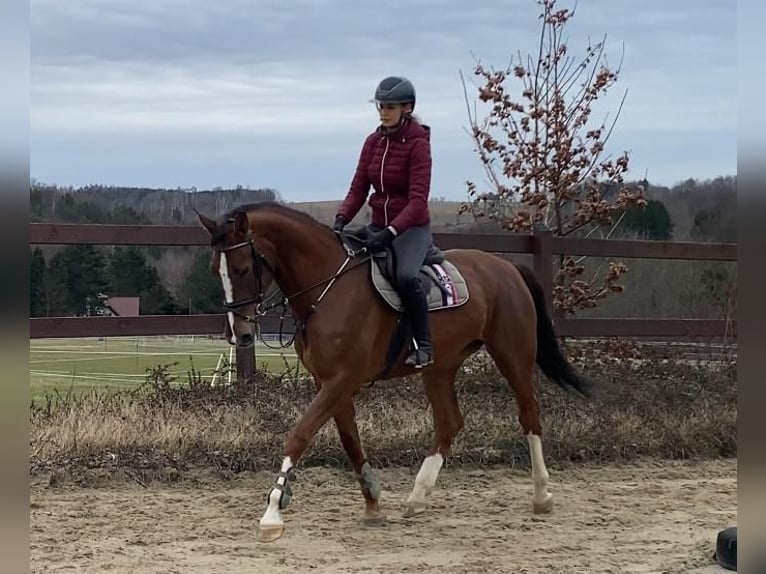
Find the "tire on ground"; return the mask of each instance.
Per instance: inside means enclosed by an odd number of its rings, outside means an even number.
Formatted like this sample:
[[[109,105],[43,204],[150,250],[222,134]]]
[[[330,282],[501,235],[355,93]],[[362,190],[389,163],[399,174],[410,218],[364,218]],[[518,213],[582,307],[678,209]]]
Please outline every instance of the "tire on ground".
[[[716,546],[715,559],[720,566],[727,569],[736,571],[737,565],[737,526],[727,528],[719,532],[717,536]]]

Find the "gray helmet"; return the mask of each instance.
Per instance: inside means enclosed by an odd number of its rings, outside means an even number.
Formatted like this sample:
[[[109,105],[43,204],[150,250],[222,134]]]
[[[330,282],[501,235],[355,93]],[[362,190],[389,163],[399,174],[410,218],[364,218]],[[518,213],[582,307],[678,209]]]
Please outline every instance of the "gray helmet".
[[[414,109],[416,97],[415,89],[412,83],[407,79],[399,76],[391,76],[383,79],[378,85],[375,91],[374,101],[377,103],[412,103]]]

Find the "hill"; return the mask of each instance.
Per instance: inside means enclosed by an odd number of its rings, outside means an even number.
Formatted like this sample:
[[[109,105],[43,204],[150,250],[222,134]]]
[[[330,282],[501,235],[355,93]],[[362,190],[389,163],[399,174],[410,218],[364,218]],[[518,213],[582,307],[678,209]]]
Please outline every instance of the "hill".
[[[268,188],[252,189],[241,187],[230,189],[217,188],[212,190],[128,188],[94,185],[78,188],[63,187],[33,183],[30,193],[30,220],[35,222],[90,223],[130,223],[177,224],[197,225],[195,209],[212,216],[219,215],[239,205],[266,200],[284,201],[295,208],[308,213],[323,223],[331,224],[342,200],[306,202],[286,202],[277,191]],[[435,200],[430,202],[433,228],[437,229],[472,224],[472,217],[468,214],[458,215],[462,202]],[[360,223],[369,220],[369,207],[365,205],[353,222]]]
[[[458,214],[463,202],[435,200],[429,203],[433,229],[442,229],[459,225],[467,225],[473,223],[473,217],[469,214]],[[316,219],[328,225],[332,223],[338,208],[341,204],[341,200],[329,201],[303,202],[289,203],[293,207],[307,213]],[[369,222],[370,208],[365,204],[353,222],[359,224]]]

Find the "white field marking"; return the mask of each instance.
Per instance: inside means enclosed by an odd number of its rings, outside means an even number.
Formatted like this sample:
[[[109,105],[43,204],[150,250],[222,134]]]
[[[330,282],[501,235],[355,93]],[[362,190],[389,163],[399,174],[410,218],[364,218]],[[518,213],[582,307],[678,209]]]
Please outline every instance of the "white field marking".
[[[61,363],[69,362],[102,361],[121,359],[125,357],[113,357],[88,357],[66,358],[53,358],[30,360],[29,365],[43,365],[48,364],[55,365]]]
[[[165,350],[172,349],[193,351],[197,349],[212,351],[213,350],[222,348],[220,343],[216,345],[188,345],[158,344],[143,344],[138,347],[140,350],[147,349],[154,349]],[[226,347],[228,347],[227,343]]]
[[[43,351],[48,348],[55,347],[53,350],[60,352],[70,351],[77,352],[85,352],[88,350],[94,350],[103,349],[105,345],[62,345],[30,343],[30,350],[38,350]]]
[[[137,354],[124,354],[117,356],[86,357],[66,358],[52,358],[36,359],[28,361],[30,365],[54,365],[62,363],[73,362],[102,361],[124,359],[128,357],[133,357]],[[182,353],[153,353],[149,354],[145,353],[139,353],[138,356],[182,356],[185,360],[189,355]],[[257,352],[258,357],[272,357],[270,358],[282,357],[281,354],[272,352],[268,353],[262,352]],[[221,353],[193,353],[192,357],[219,357]],[[293,354],[285,354],[284,356],[289,359],[297,359],[297,355]],[[179,371],[184,373],[187,371]]]
[[[282,492],[280,489],[273,488],[269,496],[269,500],[267,508],[263,516],[260,521],[260,526],[268,526],[283,525],[279,509],[279,502]],[[286,473],[293,465],[290,456],[284,458],[283,462],[281,466],[281,471]],[[282,477],[277,477],[277,484],[284,485],[286,479]]]
[[[127,382],[135,383],[140,382],[140,377],[144,379],[145,375],[140,375],[121,373],[88,373],[78,374],[71,372],[34,371],[33,371],[30,371],[30,377],[45,378],[84,379],[89,379],[103,381],[117,380]],[[210,373],[214,372],[214,369],[205,369]],[[181,374],[180,372],[174,374]]]
[[[228,270],[227,261],[225,253],[221,253],[219,263],[219,271],[225,296],[225,301],[229,303],[233,302],[233,289]],[[234,331],[234,318],[233,313],[229,311],[227,315],[231,332],[231,344],[236,344],[236,335]]]
[[[88,371],[79,375],[78,375],[71,371],[45,371],[31,370],[30,368],[29,374],[44,377],[62,376],[69,377],[81,377],[85,376],[92,377],[132,377],[136,379],[146,379],[146,374],[134,373],[117,373],[113,372],[109,373],[100,373]],[[201,373],[211,373],[215,372],[215,367],[207,367],[203,369],[195,369]],[[168,375],[182,375],[186,374],[186,371],[168,371]]]
[[[527,435],[529,444],[532,470],[532,475],[534,486],[534,501],[538,503],[543,503],[549,496],[547,490],[547,486],[549,479],[549,474],[544,463],[541,439],[539,435],[530,433]]]
[[[102,349],[113,346],[121,346],[132,348],[150,346],[171,346],[173,347],[184,346],[192,347],[219,344],[216,339],[207,339],[195,341],[182,340],[180,341],[175,341],[164,339],[139,339],[121,336],[116,336],[112,337],[108,337],[101,341],[90,343],[73,343],[69,338],[37,339],[30,340],[30,347],[48,347],[72,349]]]
[[[408,502],[417,502],[421,503],[425,502],[426,497],[435,485],[438,475],[443,463],[443,457],[440,453],[436,453],[425,458],[416,477],[413,489],[408,499]]]
[[[200,350],[196,350],[192,348],[185,350],[176,349],[173,351],[162,352],[156,351],[131,350],[83,351],[61,350],[45,349],[30,349],[30,352],[36,354],[62,354],[71,355],[75,354],[84,355],[96,355],[139,356],[143,355],[150,356],[161,356],[184,355],[192,354],[196,356],[218,356],[220,353],[228,351],[228,346],[216,350],[210,349]],[[294,353],[294,351],[284,352],[284,354]],[[271,353],[276,357],[281,353]],[[264,352],[266,352],[267,347],[264,347]]]
[[[70,377],[74,378],[83,377],[124,377],[145,378],[147,375],[137,375],[125,373],[84,373],[79,375],[74,373],[71,371],[34,371],[30,370],[29,374],[38,377]]]
[[[179,350],[164,352],[160,352],[154,351],[150,352],[140,351],[78,351],[56,350],[44,350],[32,349],[30,353],[51,354],[58,354],[107,355],[113,355],[123,357],[128,356],[132,357],[139,356],[168,356],[181,355],[186,356],[191,353],[195,356],[218,356],[220,353],[228,351],[228,347],[220,349],[218,352],[212,350],[198,351],[191,349],[187,351]],[[281,354],[273,352],[270,355],[277,356],[281,356]],[[259,355],[268,353],[263,353],[259,352]],[[103,357],[93,357],[97,359]],[[51,359],[55,361],[60,359]],[[283,353],[288,355],[291,353]]]
[[[215,350],[224,347],[228,350],[228,343],[224,344],[218,336],[212,339],[201,339],[194,341],[183,340],[179,341],[156,338],[137,339],[129,337],[110,337],[107,341],[102,341],[97,344],[82,344],[78,345],[66,343],[71,340],[66,338],[46,339],[32,339],[29,343],[29,349],[42,351],[47,350],[62,352],[69,350],[80,349],[82,353],[90,350],[94,352],[105,352],[128,351],[134,352],[138,349],[152,348],[161,349],[173,349],[178,351],[199,349],[204,350]],[[257,341],[257,345],[262,347],[263,342]]]
[[[93,376],[83,375],[66,374],[40,373],[33,373],[34,377],[44,378],[45,377],[56,378],[69,380],[73,379],[92,380],[96,380],[100,382],[117,382],[136,383],[136,379],[131,379],[116,377]]]
[[[136,351],[70,351],[48,350],[31,350],[30,352],[36,354],[64,354],[69,355],[73,354],[88,355],[111,355],[122,358],[126,357],[145,356],[176,356],[180,355],[185,356],[191,353],[195,356],[218,356],[221,352],[225,352],[225,348],[217,352],[212,351],[198,352],[191,350],[187,352],[182,351],[164,352],[158,352],[154,351],[150,352]],[[101,359],[105,357],[94,357],[93,358]],[[53,359],[52,360],[63,360],[65,359]],[[79,360],[77,357],[73,360]]]

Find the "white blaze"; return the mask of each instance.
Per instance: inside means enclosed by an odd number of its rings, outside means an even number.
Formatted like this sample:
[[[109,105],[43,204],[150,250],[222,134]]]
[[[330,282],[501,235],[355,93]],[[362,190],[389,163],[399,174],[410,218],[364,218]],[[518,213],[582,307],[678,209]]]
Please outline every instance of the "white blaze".
[[[220,275],[224,292],[225,301],[229,303],[233,302],[233,289],[228,270],[227,261],[225,253],[221,253],[219,263],[219,275]],[[236,345],[236,335],[234,329],[234,317],[233,313],[229,311],[227,315],[231,332],[231,343]]]

